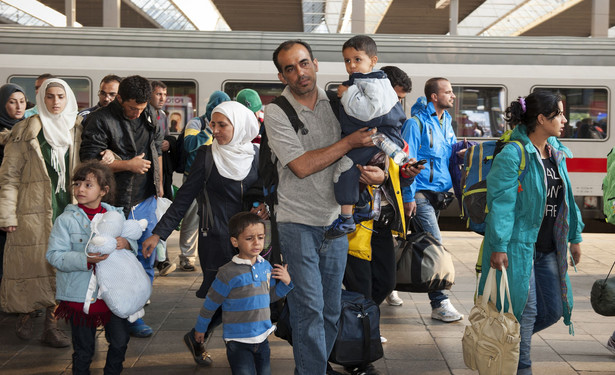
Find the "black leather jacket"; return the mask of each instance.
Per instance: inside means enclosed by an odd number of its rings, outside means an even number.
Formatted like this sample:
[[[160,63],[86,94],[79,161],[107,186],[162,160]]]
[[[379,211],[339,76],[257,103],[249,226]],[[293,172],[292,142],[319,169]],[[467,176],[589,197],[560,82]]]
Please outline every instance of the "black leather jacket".
[[[143,148],[137,146],[130,120],[124,118],[123,109],[116,99],[107,106],[89,114],[85,121],[80,152],[81,160],[101,159],[100,153],[107,149],[113,151],[120,160],[129,160],[138,155],[138,150]],[[147,173],[152,173],[156,192],[160,190],[160,166],[158,162],[158,156],[162,155],[161,146],[163,135],[152,114],[154,110],[152,106],[148,105],[139,118],[141,124],[148,130],[148,142],[149,152],[152,156],[152,167]],[[132,202],[134,173],[127,171],[115,173],[116,185],[116,196],[115,205],[124,207],[125,214],[133,206],[140,202]]]

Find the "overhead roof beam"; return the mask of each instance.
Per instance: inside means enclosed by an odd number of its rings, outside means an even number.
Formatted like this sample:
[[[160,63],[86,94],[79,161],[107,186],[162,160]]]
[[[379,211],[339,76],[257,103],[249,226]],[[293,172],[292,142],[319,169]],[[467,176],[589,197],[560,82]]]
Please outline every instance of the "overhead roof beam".
[[[584,0],[486,0],[483,4],[476,9],[472,13],[459,23],[458,30],[459,35],[505,36],[517,36],[552,18],[583,1]]]
[[[198,29],[194,23],[184,14],[180,8],[176,6],[172,0],[123,0],[123,2],[132,8],[159,28],[179,30],[196,30]]]
[[[0,0],[0,17],[7,19],[14,23],[29,26],[51,26],[62,27],[66,26],[66,16],[59,12],[35,0]],[[74,26],[83,26],[75,22]]]

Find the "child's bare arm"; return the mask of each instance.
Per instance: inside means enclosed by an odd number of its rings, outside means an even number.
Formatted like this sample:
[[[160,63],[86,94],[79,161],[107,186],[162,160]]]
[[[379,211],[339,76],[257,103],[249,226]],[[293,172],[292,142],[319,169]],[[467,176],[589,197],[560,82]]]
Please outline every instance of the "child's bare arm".
[[[272,272],[272,277],[281,281],[285,284],[288,285],[290,284],[291,280],[290,276],[287,269],[289,265],[285,264],[286,265],[275,264],[273,269]]]

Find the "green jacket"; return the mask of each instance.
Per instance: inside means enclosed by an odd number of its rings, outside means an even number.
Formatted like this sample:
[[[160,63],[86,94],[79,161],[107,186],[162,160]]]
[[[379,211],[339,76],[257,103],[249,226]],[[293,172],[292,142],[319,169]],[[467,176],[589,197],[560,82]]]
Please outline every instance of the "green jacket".
[[[535,245],[544,214],[546,202],[546,178],[540,154],[530,141],[526,133],[526,126],[520,125],[512,132],[511,139],[518,140],[523,144],[526,155],[526,172],[520,187],[518,179],[520,160],[515,144],[508,144],[495,159],[487,179],[487,206],[486,229],[482,262],[484,266],[489,265],[492,252],[506,252],[508,256],[508,275],[514,314],[519,321],[526,304],[529,291],[529,280],[534,259]],[[564,198],[557,217],[554,232],[558,262],[560,271],[560,285],[566,285],[566,290],[562,289],[564,324],[569,325],[573,303],[572,292],[567,272],[567,255],[568,243],[578,243],[582,241],[581,233],[584,226],[580,212],[575,202],[566,166],[566,157],[572,157],[571,152],[555,137],[549,137],[548,142],[552,147],[553,153],[564,188]],[[483,268],[478,293],[481,296],[488,272]],[[498,280],[502,273],[498,272]]]

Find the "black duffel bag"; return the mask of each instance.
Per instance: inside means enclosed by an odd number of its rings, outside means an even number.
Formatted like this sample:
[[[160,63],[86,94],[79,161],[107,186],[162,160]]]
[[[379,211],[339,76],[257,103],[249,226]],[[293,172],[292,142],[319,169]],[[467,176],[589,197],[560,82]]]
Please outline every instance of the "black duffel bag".
[[[341,313],[338,325],[338,334],[333,349],[329,358],[330,362],[349,367],[362,366],[375,361],[383,357],[383,350],[380,335],[379,325],[380,313],[378,305],[370,299],[366,299],[362,294],[345,290],[342,290],[342,302]]]
[[[407,235],[405,240],[398,240],[398,246],[396,250],[396,285],[395,290],[399,291],[414,292],[429,292],[441,290],[449,290],[454,283],[455,271],[452,256],[436,238],[431,233],[423,231],[419,228],[413,233]],[[414,218],[411,223],[412,228],[420,227]]]

